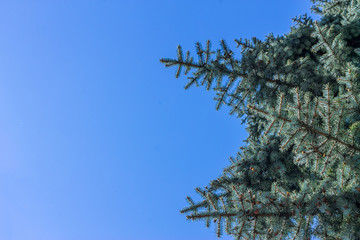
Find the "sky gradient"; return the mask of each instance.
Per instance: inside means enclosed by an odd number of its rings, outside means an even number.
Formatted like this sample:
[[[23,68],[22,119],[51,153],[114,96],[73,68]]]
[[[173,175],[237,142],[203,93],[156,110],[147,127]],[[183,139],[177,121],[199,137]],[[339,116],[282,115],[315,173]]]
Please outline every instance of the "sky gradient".
[[[228,115],[230,109],[215,110],[214,94],[202,88],[192,88],[185,91],[186,78],[174,79],[176,68],[165,69],[158,59],[176,57],[177,44],[193,53],[196,40],[204,43],[210,38],[214,49],[219,48],[219,39],[224,39],[239,57],[241,49],[235,49],[234,38],[249,38],[256,36],[262,40],[272,31],[275,36],[287,33],[292,25],[291,18],[310,11],[311,1],[301,0],[284,1],[244,0],[152,0],[55,0],[51,1],[29,0],[5,0],[0,3],[0,240],[216,240],[214,226],[206,230],[204,222],[190,222],[178,211],[187,205],[185,198],[188,194],[198,201],[194,188],[206,186],[210,180],[219,177],[230,156],[235,155],[247,135],[239,119]]]

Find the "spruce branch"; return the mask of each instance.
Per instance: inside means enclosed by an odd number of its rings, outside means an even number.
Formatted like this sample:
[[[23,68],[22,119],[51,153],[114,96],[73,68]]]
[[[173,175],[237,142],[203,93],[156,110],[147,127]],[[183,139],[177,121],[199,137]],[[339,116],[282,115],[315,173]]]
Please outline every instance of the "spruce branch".
[[[212,51],[208,40],[204,49],[199,42],[195,44],[197,59],[192,58],[188,50],[184,56],[181,47],[177,47],[177,59],[164,58],[160,60],[166,67],[175,66],[177,78],[185,68],[185,75],[192,73],[185,88],[195,85],[214,90],[216,94],[217,108],[225,104],[232,108],[230,114],[238,113],[238,117],[246,116],[241,123],[247,122],[247,129],[249,136],[234,158],[230,157],[230,165],[224,168],[222,176],[214,180],[204,189],[195,188],[203,200],[196,202],[188,197],[189,206],[181,210],[190,220],[204,220],[208,228],[211,222],[217,223],[214,230],[219,238],[223,234],[223,228],[236,239],[295,239],[309,239],[315,237],[322,239],[360,239],[360,166],[360,100],[359,41],[360,1],[346,0],[311,0],[314,4],[312,9],[324,17],[320,21],[314,21],[305,15],[292,19],[296,24],[287,35],[276,38],[270,33],[263,42],[256,38],[235,40],[238,49],[241,45],[241,60],[235,58],[235,53],[231,50],[224,40],[220,40],[220,49]]]

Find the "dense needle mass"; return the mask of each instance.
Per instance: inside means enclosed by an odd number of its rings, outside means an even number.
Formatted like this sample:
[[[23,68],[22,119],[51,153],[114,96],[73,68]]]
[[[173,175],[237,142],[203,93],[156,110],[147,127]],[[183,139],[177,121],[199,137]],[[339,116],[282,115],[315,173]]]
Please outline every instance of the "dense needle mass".
[[[205,189],[195,188],[203,200],[197,203],[187,196],[190,205],[180,211],[187,214],[187,219],[207,221],[207,227],[213,222],[216,226],[218,238],[225,231],[236,239],[310,239],[314,237],[322,239],[360,239],[360,72],[360,0],[313,0],[312,11],[322,16],[321,21],[314,21],[306,14],[294,19],[295,24],[285,36],[275,37],[271,33],[264,42],[256,38],[235,40],[242,49],[242,60],[236,59],[224,40],[220,42],[221,48],[213,52],[209,40],[204,48],[200,43],[196,43],[197,61],[188,52],[184,55],[179,45],[176,59],[165,58],[160,60],[166,66],[177,66],[176,78],[184,69],[189,81],[185,88],[195,85],[216,91],[217,110],[224,104],[232,108],[230,114],[235,114],[246,122],[249,135],[246,146],[234,157],[230,157],[231,163],[223,172],[222,176],[214,180]]]

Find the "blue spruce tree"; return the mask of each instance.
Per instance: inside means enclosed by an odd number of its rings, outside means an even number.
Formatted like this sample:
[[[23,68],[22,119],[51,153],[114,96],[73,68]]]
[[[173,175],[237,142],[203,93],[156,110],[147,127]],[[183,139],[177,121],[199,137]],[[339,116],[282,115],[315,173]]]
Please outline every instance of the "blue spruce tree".
[[[176,77],[184,70],[185,75],[190,75],[186,89],[192,86],[203,86],[216,92],[217,110],[223,105],[231,106],[231,112],[246,122],[249,135],[246,144],[236,156],[230,158],[231,164],[223,170],[223,175],[212,181],[205,189],[195,188],[203,200],[197,203],[187,196],[189,206],[181,210],[189,220],[205,220],[208,227],[214,222],[218,238],[225,232],[237,239],[360,239],[360,62],[360,0],[312,0],[313,6],[311,10],[321,16],[321,21],[314,21],[305,14],[293,20],[295,24],[289,33],[280,37],[275,37],[271,33],[263,42],[256,38],[235,40],[242,49],[242,58],[238,61],[225,42],[221,41],[219,50],[212,51],[209,40],[204,48],[200,43],[196,43],[197,60],[190,56],[189,50],[184,57],[181,46],[177,50],[177,58],[173,59],[166,58],[159,60],[167,66],[177,66]]]

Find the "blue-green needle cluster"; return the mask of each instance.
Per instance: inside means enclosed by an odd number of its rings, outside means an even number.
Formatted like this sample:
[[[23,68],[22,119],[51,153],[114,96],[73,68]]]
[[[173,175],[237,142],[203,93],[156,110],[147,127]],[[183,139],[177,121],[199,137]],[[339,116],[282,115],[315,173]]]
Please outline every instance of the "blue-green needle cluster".
[[[176,59],[165,58],[160,61],[167,66],[177,66],[176,78],[184,69],[189,81],[185,88],[193,86],[203,86],[216,92],[217,110],[224,104],[231,108],[230,114],[235,114],[247,124],[248,137],[246,144],[236,156],[230,158],[231,164],[225,168],[221,177],[212,181],[205,189],[195,188],[203,200],[197,203],[187,196],[190,205],[180,211],[187,214],[187,219],[206,221],[208,227],[215,222],[218,238],[225,231],[236,239],[345,239],[353,240],[360,239],[360,45],[360,0],[312,0],[313,4],[312,11],[321,15],[321,21],[314,21],[305,15],[293,19],[294,25],[287,35],[275,37],[270,33],[263,42],[256,38],[235,40],[238,46],[242,48],[241,59],[236,58],[234,52],[230,50],[225,41],[220,41],[220,49],[213,51],[209,40],[204,48],[200,43],[196,43],[197,60],[190,56],[189,51],[184,55],[179,45]]]

